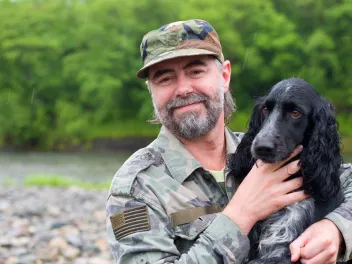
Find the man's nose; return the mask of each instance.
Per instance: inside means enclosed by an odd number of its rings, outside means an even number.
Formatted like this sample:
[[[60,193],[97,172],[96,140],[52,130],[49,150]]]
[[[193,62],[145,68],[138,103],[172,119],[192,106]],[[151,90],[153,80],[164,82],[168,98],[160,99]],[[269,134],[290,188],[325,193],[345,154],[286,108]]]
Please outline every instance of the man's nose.
[[[179,96],[184,97],[193,92],[193,88],[191,80],[190,81],[188,77],[183,74],[179,74],[177,77],[177,81],[176,86],[177,84],[176,91],[176,96]]]

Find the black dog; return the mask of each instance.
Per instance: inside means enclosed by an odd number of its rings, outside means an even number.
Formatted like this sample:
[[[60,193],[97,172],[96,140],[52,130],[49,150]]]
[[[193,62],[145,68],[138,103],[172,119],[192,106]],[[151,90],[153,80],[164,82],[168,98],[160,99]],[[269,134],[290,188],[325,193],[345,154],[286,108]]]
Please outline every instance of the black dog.
[[[257,223],[250,232],[249,237],[251,242],[250,263],[291,263],[290,258],[289,244],[293,241],[309,226],[322,218],[337,207],[343,200],[339,177],[342,160],[340,149],[340,139],[337,129],[337,123],[334,115],[333,106],[325,99],[319,96],[312,86],[303,80],[296,78],[291,78],[280,82],[273,86],[268,95],[258,99],[250,119],[248,132],[244,136],[233,157],[231,166],[232,170],[231,174],[235,177],[236,182],[240,183],[248,173],[258,158],[267,163],[273,163],[284,160],[290,155],[296,146],[303,145],[303,150],[300,154],[300,161],[301,171],[295,175],[291,176],[290,179],[298,175],[303,175],[303,190],[311,196],[303,201],[289,206],[272,215],[266,219]]]

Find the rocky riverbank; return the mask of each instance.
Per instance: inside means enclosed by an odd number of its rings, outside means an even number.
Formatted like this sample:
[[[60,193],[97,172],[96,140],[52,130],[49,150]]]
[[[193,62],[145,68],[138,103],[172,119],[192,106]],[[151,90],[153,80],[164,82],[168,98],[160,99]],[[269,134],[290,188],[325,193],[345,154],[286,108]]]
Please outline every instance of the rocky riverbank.
[[[107,196],[107,191],[89,191],[74,187],[65,189],[52,187],[14,187],[0,186],[0,263],[11,264],[42,264],[47,263],[64,264],[68,263],[79,264],[113,264],[113,259],[106,239],[105,218],[105,203]]]

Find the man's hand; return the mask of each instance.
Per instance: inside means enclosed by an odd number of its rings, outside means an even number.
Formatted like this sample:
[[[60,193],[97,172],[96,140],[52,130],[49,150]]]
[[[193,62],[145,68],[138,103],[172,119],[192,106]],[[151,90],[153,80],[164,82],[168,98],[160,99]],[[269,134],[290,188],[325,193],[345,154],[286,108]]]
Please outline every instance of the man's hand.
[[[302,191],[292,192],[302,186],[302,177],[298,177],[285,182],[288,177],[299,170],[298,160],[290,163],[285,166],[280,167],[303,150],[301,146],[296,148],[290,157],[283,162],[272,164],[268,164],[262,163],[259,159],[258,166],[254,165],[251,170],[240,185],[234,196],[223,211],[223,213],[235,222],[239,226],[243,233],[248,234],[255,223],[260,220],[264,219],[288,205],[305,199],[308,196]]]
[[[300,260],[302,264],[329,264],[336,263],[339,249],[340,245],[343,241],[342,236],[339,230],[333,222],[327,219],[324,219],[316,223],[311,226],[293,242],[292,242],[290,246],[291,256],[291,261],[294,262]]]

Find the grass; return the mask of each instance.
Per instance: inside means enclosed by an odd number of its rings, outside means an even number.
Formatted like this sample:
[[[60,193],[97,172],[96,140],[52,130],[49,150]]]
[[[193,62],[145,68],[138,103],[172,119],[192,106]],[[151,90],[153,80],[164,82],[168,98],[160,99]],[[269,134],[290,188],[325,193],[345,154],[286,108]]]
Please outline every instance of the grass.
[[[3,185],[6,186],[11,186],[16,185],[15,181],[13,179],[9,178],[5,178],[3,181]]]
[[[109,124],[91,128],[88,137],[91,140],[99,138],[108,138],[119,139],[135,137],[139,138],[144,137],[155,138],[158,134],[160,129],[160,125],[156,125],[148,123],[145,121],[139,121],[133,120],[131,121],[122,122],[111,124]]]
[[[29,175],[25,178],[23,182],[24,186],[42,186],[65,187],[76,186],[83,189],[90,190],[108,190],[110,186],[111,181],[97,182],[87,182],[80,180],[74,179],[64,176],[60,175],[44,174],[38,174],[34,175]]]

